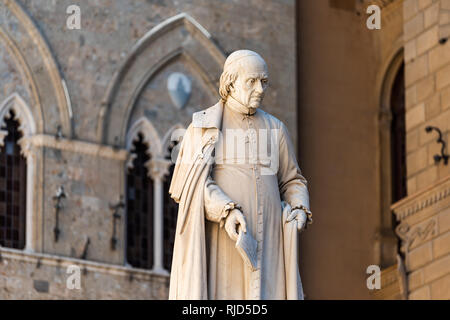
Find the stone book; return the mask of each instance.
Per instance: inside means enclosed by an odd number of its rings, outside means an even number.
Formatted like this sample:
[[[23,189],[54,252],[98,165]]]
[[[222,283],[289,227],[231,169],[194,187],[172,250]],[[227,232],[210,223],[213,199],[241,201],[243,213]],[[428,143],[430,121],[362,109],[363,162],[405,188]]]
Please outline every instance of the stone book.
[[[257,241],[253,238],[249,232],[245,233],[240,228],[238,238],[236,242],[236,247],[238,251],[242,257],[244,261],[251,269],[253,271],[257,270]]]

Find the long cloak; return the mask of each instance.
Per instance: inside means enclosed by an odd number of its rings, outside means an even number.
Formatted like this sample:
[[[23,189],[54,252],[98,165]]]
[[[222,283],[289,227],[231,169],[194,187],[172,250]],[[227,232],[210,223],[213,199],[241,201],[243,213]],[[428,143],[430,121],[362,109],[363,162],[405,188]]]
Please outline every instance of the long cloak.
[[[215,265],[207,259],[216,259],[208,254],[205,233],[205,221],[206,217],[204,200],[204,193],[205,185],[208,181],[212,166],[212,155],[221,127],[224,105],[220,102],[206,110],[195,113],[191,124],[184,135],[179,152],[169,192],[174,200],[179,203],[179,207],[170,284],[169,299],[208,299],[208,265]],[[286,291],[283,297],[287,299],[303,299],[302,286],[298,270],[298,260],[297,233],[295,223],[283,223],[283,262],[285,270],[285,287]],[[284,215],[283,222],[291,206],[287,206],[285,201],[279,213]]]

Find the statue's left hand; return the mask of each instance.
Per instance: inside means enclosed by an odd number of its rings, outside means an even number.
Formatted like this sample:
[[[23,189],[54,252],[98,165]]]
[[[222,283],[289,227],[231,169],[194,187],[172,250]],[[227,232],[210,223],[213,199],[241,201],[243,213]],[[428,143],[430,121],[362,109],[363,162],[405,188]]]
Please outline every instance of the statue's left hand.
[[[300,232],[304,230],[306,225],[307,220],[307,216],[305,212],[303,210],[299,209],[294,209],[288,217],[286,221],[287,223],[290,222],[295,219],[295,220],[297,224],[297,228]]]
[[[245,218],[242,212],[237,208],[236,208],[231,210],[231,211],[227,217],[225,223],[225,229],[229,236],[233,241],[237,241],[239,235],[237,231],[237,227],[240,226],[245,234],[246,232],[246,223]]]

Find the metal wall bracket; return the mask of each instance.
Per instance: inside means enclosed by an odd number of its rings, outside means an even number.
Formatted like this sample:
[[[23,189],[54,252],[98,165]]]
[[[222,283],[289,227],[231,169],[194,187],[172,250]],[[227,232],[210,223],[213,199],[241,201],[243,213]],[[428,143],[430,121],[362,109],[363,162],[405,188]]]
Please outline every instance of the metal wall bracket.
[[[444,165],[448,165],[449,155],[445,153],[446,144],[444,140],[442,138],[442,133],[440,129],[436,127],[432,126],[427,126],[425,129],[428,134],[434,130],[438,133],[438,137],[437,142],[438,143],[442,144],[441,150],[441,154],[440,155],[438,154],[434,155],[434,159],[436,164],[437,164],[442,160],[444,163]]]
[[[61,200],[64,198],[66,198],[66,194],[65,194],[63,186],[60,186],[57,191],[55,197],[54,195],[53,199],[55,203],[54,205],[55,213],[55,226],[53,232],[54,230],[54,241],[58,243],[60,233],[59,222],[59,214],[61,207],[62,209]]]
[[[119,202],[115,204],[110,204],[110,208],[113,212],[112,216],[113,220],[113,234],[111,238],[111,248],[112,250],[116,250],[118,241],[116,233],[117,233],[116,222],[118,220],[122,217],[119,213],[119,210],[124,208],[125,207],[124,198],[121,194]]]

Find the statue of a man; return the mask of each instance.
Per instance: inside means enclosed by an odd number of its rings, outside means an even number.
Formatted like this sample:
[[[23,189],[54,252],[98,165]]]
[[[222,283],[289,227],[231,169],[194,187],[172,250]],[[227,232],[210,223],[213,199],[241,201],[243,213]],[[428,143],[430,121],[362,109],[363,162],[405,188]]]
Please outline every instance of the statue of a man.
[[[286,127],[283,122],[259,108],[268,84],[268,70],[265,62],[259,54],[248,50],[234,51],[226,60],[220,80],[220,101],[210,108],[194,113],[192,122],[184,135],[179,151],[169,192],[179,207],[169,294],[169,299],[303,299],[303,292],[298,267],[297,231],[302,230],[312,221],[307,186],[296,160],[295,151]],[[254,268],[249,265],[235,245],[242,232],[255,242]]]

